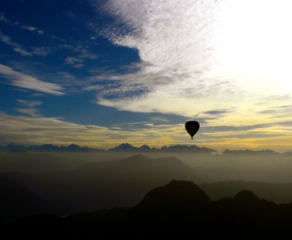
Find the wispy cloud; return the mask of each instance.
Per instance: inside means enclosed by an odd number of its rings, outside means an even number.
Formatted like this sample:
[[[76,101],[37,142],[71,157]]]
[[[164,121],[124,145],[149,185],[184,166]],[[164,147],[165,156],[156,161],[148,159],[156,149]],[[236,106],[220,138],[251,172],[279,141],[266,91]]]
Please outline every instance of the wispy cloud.
[[[106,98],[111,97],[109,98],[120,100],[120,98],[126,99],[130,101],[134,99],[139,99],[148,94],[152,91],[151,90],[140,84],[124,85],[117,82],[108,81],[95,84],[90,83],[90,79],[87,85],[89,85],[85,87],[84,90],[89,91],[94,91],[98,92],[98,97],[101,98]]]
[[[15,42],[11,40],[11,39],[9,36],[5,35],[0,31],[0,41],[11,47],[12,47],[13,50],[23,56],[27,56],[30,57],[35,55],[42,56],[47,56],[52,50],[51,48],[41,47],[31,47],[31,50],[29,51],[24,49],[22,46]]]
[[[15,70],[10,67],[0,64],[0,75],[5,78],[9,81],[8,83],[14,86],[18,87],[32,90],[50,94],[57,95],[63,95],[66,93],[62,92],[63,88],[59,85],[55,83],[51,83],[42,81],[34,77],[24,73],[19,72]]]
[[[229,99],[235,97],[240,98],[240,92],[227,77],[220,76],[219,72],[213,71],[216,62],[214,58],[214,50],[212,44],[208,38],[212,32],[216,18],[216,9],[213,1],[186,1],[182,3],[176,0],[151,2],[145,0],[121,2],[117,0],[110,0],[101,8],[116,18],[118,28],[114,25],[109,28],[107,32],[103,31],[104,36],[108,37],[113,43],[133,48],[138,50],[141,61],[138,71],[126,74],[106,76],[111,80],[118,81],[125,86],[140,85],[146,89],[150,89],[150,93],[146,95],[142,93],[140,98],[134,101],[123,97],[114,100],[98,95],[98,103],[129,111],[172,113],[190,117],[194,116],[200,112],[210,111],[215,108],[220,108],[218,102],[223,102],[228,109],[231,104]],[[125,28],[120,27],[120,21],[124,24]],[[208,18],[205,16],[208,11]]]
[[[211,115],[215,115],[216,116],[226,114],[232,112],[231,110],[211,110],[206,112],[205,112],[202,114]]]
[[[169,120],[165,118],[161,117],[152,117],[151,120],[155,122],[169,122]]]
[[[255,115],[264,107],[258,105],[259,100],[274,95],[281,97],[289,92],[290,86],[291,73],[287,58],[292,51],[290,42],[291,38],[288,29],[291,18],[286,9],[290,9],[291,5],[288,0],[279,5],[276,0],[267,2],[262,0],[248,1],[233,0],[196,1],[188,0],[184,1],[172,0],[167,1],[161,0],[154,1],[142,0],[108,0],[101,6],[101,1],[96,1],[97,9],[109,13],[117,22],[98,33],[106,37],[115,44],[137,49],[141,60],[139,70],[125,74],[98,74],[97,81],[102,78],[115,81],[124,86],[140,85],[152,91],[146,95],[142,93],[139,99],[136,94],[133,101],[130,97],[111,98],[101,94],[98,88],[97,103],[123,110],[138,112],[152,112],[171,113],[189,117],[193,117],[203,113],[222,119],[230,123],[235,114],[240,121],[255,122],[264,119]],[[217,112],[222,109],[233,109],[237,111],[225,112]],[[279,34],[272,37],[270,27]],[[259,18],[247,18],[252,13]],[[273,100],[271,98],[266,105],[271,105]],[[270,13],[274,13],[274,19],[270,18]]]
[[[31,31],[35,31],[38,29],[36,27],[32,26],[23,26],[23,28],[28,30]]]
[[[38,28],[37,26],[29,25],[24,24],[18,21],[14,21],[6,17],[4,13],[2,12],[0,12],[0,22],[6,23],[6,24],[14,27],[18,27],[19,28],[30,32],[35,33],[41,36],[49,37],[49,38],[62,41],[62,42],[66,42],[65,40],[60,37],[47,33],[42,29]]]
[[[126,142],[139,146],[146,144],[155,147],[160,147],[164,145],[177,144],[190,144],[190,138],[184,128],[184,124],[169,124],[166,122],[162,124],[135,122],[128,128],[121,126],[105,127],[94,125],[85,125],[68,122],[58,117],[46,117],[38,115],[38,113],[27,109],[23,110],[19,110],[22,115],[16,116],[11,115],[0,112],[0,136],[3,143],[15,142],[29,144],[40,144],[44,143],[63,144],[69,144],[73,142],[82,145],[101,147],[108,148]],[[203,126],[196,135],[195,142],[196,145],[214,148],[219,150],[223,150],[227,148],[234,149],[239,149],[252,148],[259,149],[268,148],[281,151],[291,150],[291,145],[292,121],[288,122],[281,122],[262,125],[238,126],[217,126],[213,128]]]
[[[40,114],[39,113],[37,107],[41,106],[44,103],[40,101],[39,101],[21,100],[21,99],[17,101],[19,105],[21,105],[22,108],[18,108],[16,109],[19,113],[27,115],[33,117],[39,117],[42,115]]]
[[[34,47],[30,48],[32,49],[31,51],[33,55],[44,56],[46,56],[52,52],[53,50],[52,48],[42,47]]]
[[[84,46],[80,46],[73,49],[73,51],[74,51],[78,53],[77,56],[70,56],[65,59],[65,64],[71,65],[75,68],[81,68],[85,66],[84,63],[87,60],[93,60],[98,58],[99,57],[95,54],[91,53],[86,49],[82,47]]]
[[[36,107],[42,105],[42,102],[41,101],[37,101],[23,100],[22,101],[21,99],[17,101],[18,103],[24,106],[31,108]]]
[[[33,54],[25,50],[18,44],[12,41],[9,36],[4,35],[0,30],[0,41],[1,41],[9,46],[11,46],[15,52],[16,52],[22,55],[23,56],[32,56]]]
[[[16,109],[19,113],[23,114],[33,117],[37,117],[42,116],[38,113],[37,109],[33,108],[18,108]]]
[[[117,127],[109,128],[93,125],[84,125],[67,122],[59,118],[51,118],[38,116],[16,116],[10,115],[0,112],[0,134],[2,141],[7,143],[12,142],[16,142],[30,144],[52,143],[57,144],[69,144],[73,142],[77,144],[91,146],[97,146],[106,148],[111,147],[124,142],[130,142],[135,145],[142,146],[148,139],[150,145],[158,145],[154,142],[159,142],[159,140],[165,132],[163,131],[152,130],[146,129],[138,131],[126,131]],[[165,141],[159,143],[161,144],[168,144],[174,142],[170,137],[170,141]],[[24,115],[28,115],[28,113],[24,111]]]
[[[0,21],[5,23],[9,24],[11,21],[5,17],[3,12],[0,12]]]
[[[28,25],[24,25],[17,21],[13,21],[6,17],[5,16],[3,12],[0,12],[0,21],[13,26],[16,26],[23,29],[34,32],[34,31],[38,33],[39,34],[44,34],[44,31],[40,29],[39,30],[36,26]]]

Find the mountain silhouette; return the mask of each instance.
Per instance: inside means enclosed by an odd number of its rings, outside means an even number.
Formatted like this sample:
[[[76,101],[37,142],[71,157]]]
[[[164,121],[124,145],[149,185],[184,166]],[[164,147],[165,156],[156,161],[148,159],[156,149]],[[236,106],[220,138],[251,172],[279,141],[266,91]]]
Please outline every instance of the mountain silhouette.
[[[61,199],[69,201],[74,196],[75,211],[88,210],[92,210],[98,206],[100,208],[120,206],[130,206],[135,204],[150,190],[156,186],[165,184],[173,179],[182,180],[186,180],[191,179],[198,182],[202,182],[200,174],[197,174],[195,170],[187,166],[178,159],[173,157],[167,158],[149,158],[138,154],[131,157],[119,160],[95,163],[90,163],[74,170],[66,173],[60,178],[64,184],[61,191],[64,194]],[[74,188],[66,185],[73,184]],[[61,187],[60,182],[58,187]]]
[[[109,150],[112,151],[131,151],[135,150],[133,151],[140,149],[133,146],[132,145],[127,143],[124,143],[111,149]]]
[[[154,210],[156,209],[168,211],[179,210],[183,210],[190,211],[205,208],[209,203],[210,205],[210,200],[203,190],[193,183],[192,182],[182,181],[173,180],[168,184],[162,187],[155,188],[148,193],[144,198],[134,209]]]
[[[200,186],[208,195],[212,200],[217,200],[221,199],[225,197],[234,197],[238,192],[242,190],[247,189],[253,192],[258,196],[263,199],[269,200],[274,202],[278,204],[283,203],[287,203],[291,202],[292,196],[292,183],[273,183],[257,182],[235,181],[227,181],[225,182],[220,182],[200,184]]]
[[[193,145],[190,146],[186,145],[174,145],[170,146],[163,146],[161,149],[161,151],[168,152],[178,152],[183,153],[194,152],[202,154],[212,154],[217,153],[217,151],[209,148],[201,147],[203,148]]]
[[[151,148],[147,145],[142,145],[139,149],[142,151],[146,152],[151,150]]]
[[[75,144],[71,144],[67,146],[58,146],[51,144],[36,145],[26,146],[24,145],[12,143],[1,147],[0,150],[7,152],[13,150],[24,150],[34,152],[146,152],[150,152],[154,153],[161,152],[170,152],[189,153],[212,154],[217,153],[217,151],[213,149],[203,147],[199,147],[194,145],[180,145],[164,146],[160,148],[152,148],[145,144],[140,147],[136,147],[128,143],[123,143],[113,148],[106,150],[98,148],[82,147]]]
[[[283,237],[283,234],[289,234],[292,215],[292,204],[283,205],[279,205],[260,199],[253,192],[244,190],[240,192],[233,198],[226,198],[216,201],[211,201],[204,191],[192,182],[182,181],[172,181],[165,185],[152,190],[135,206],[131,208],[115,208],[107,210],[76,214],[66,217],[55,217],[51,215],[41,215],[24,218],[16,223],[18,226],[25,225],[32,225],[71,226],[68,231],[72,234],[81,231],[83,236],[89,237],[106,236],[113,236],[117,237],[126,236],[155,236],[208,239],[210,237],[239,239],[259,237]],[[51,227],[52,232],[60,228]]]
[[[175,157],[161,158],[150,158],[137,154],[131,157],[115,160],[86,163],[72,170],[45,172],[12,172],[0,173],[0,177],[2,176],[36,193],[53,204],[57,210],[66,215],[81,212],[107,208],[120,207],[130,207],[136,205],[145,195],[149,191],[157,186],[161,186],[166,184],[172,180],[177,180],[192,181],[198,184],[208,195],[213,200],[218,200],[227,197],[233,198],[234,195],[240,191],[246,189],[251,190],[262,198],[275,201],[282,203],[281,199],[286,199],[286,203],[291,197],[291,184],[283,184],[247,183],[240,181],[221,183],[200,184],[207,181],[209,177],[201,173],[201,171],[190,167]],[[43,154],[38,154],[26,153],[29,157],[30,161],[21,161],[15,162],[13,158],[6,159],[7,167],[2,170],[9,171],[11,164],[15,164],[19,165],[19,169],[34,171],[38,169],[36,163],[51,170],[50,163],[57,167],[60,163],[59,159],[49,158],[46,162]],[[3,168],[6,164],[1,165]]]
[[[72,170],[62,171],[34,173],[2,173],[0,174],[16,182],[22,183],[26,187],[36,192],[54,204],[61,211],[66,215],[86,211],[92,211],[98,209],[118,207],[130,207],[138,203],[146,193],[157,186],[163,185],[174,179],[179,180],[190,180],[201,183],[205,177],[195,170],[174,157],[164,158],[149,158],[138,154],[131,157],[117,160],[98,162],[93,162],[85,164]]]
[[[145,225],[148,221],[152,223],[154,229],[165,229],[176,227],[179,219],[181,224],[185,227],[189,226],[190,223],[195,224],[202,224],[204,222],[204,213],[211,203],[209,197],[198,186],[191,182],[172,180],[169,184],[154,189],[149,192],[140,203],[130,210],[126,218],[127,221],[131,224],[135,224],[138,219],[144,223],[135,227],[145,232]]]
[[[234,196],[234,201],[240,204],[248,204],[253,203],[259,201],[259,198],[251,191],[245,190],[240,192]]]

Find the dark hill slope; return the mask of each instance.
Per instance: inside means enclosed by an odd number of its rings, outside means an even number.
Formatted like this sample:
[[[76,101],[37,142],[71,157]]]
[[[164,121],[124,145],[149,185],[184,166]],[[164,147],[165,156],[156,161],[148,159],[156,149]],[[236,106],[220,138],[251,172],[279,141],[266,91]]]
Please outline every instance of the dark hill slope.
[[[283,203],[288,203],[292,201],[292,183],[270,183],[258,182],[236,181],[225,181],[227,182],[208,183],[204,184],[200,184],[200,186],[208,195],[213,200],[217,200],[221,199],[225,197],[232,197],[240,191],[245,189],[254,192],[258,196],[263,199],[269,200],[274,202],[278,204]]]
[[[118,237],[125,236],[146,237],[156,236],[188,238],[199,239],[208,239],[212,237],[227,239],[240,239],[260,237],[278,237],[282,238],[285,234],[291,235],[290,227],[292,222],[292,209],[291,204],[279,205],[260,199],[252,191],[242,191],[236,194],[234,198],[225,198],[214,202],[210,200],[203,190],[191,182],[179,181],[173,181],[162,187],[156,188],[150,191],[139,204],[132,208],[125,209],[117,208],[111,210],[87,213],[77,214],[64,218],[56,218],[46,215],[33,216],[19,221],[17,226],[30,225],[50,225],[52,232],[57,229],[56,226],[68,226],[68,233],[73,233],[78,232],[84,237],[113,236]]]
[[[49,207],[49,203],[39,196],[30,190],[17,183],[8,180],[4,178],[0,178],[0,223],[7,223],[12,222],[18,219],[28,215],[51,212],[54,213],[53,208]]]
[[[33,173],[2,173],[6,178],[23,184],[28,188],[33,190],[56,205],[66,215],[83,211],[91,211],[104,208],[121,207],[129,207],[138,203],[145,195],[149,191],[157,186],[163,185],[174,179],[179,180],[190,180],[201,183],[203,177],[192,168],[186,165],[176,158],[149,158],[139,155],[135,155],[125,159],[101,162],[96,162],[88,163],[82,166],[69,171]]]

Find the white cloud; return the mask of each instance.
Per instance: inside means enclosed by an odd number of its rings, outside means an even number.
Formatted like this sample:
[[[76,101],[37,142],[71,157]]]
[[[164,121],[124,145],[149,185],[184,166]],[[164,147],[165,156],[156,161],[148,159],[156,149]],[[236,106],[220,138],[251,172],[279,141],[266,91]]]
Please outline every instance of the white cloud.
[[[292,53],[291,43],[290,24],[292,18],[288,11],[291,7],[291,3],[286,0],[280,3],[275,0],[268,1],[260,0],[248,1],[232,0],[187,0],[183,1],[175,0],[159,0],[155,1],[141,0],[108,0],[102,9],[115,17],[117,24],[109,28],[107,32],[103,32],[113,43],[137,49],[142,62],[140,70],[132,74],[104,76],[109,79],[119,81],[125,85],[141,84],[153,92],[133,101],[124,97],[109,99],[99,94],[97,103],[129,111],[173,113],[191,117],[201,112],[211,111],[215,109],[228,109],[236,107],[241,113],[241,117],[249,111],[257,110],[256,100],[272,95],[287,94],[291,88],[291,75],[289,57]],[[121,22],[127,27],[120,29]]]
[[[38,29],[37,28],[33,26],[23,26],[23,28],[30,31],[34,31]]]
[[[7,66],[0,64],[0,76],[2,75],[3,77],[8,79],[10,84],[17,87],[33,90],[45,93],[56,95],[64,95],[63,91],[62,93],[63,88],[59,85],[54,83],[45,82],[38,79],[34,77],[17,71]]]
[[[114,27],[109,30],[107,37],[116,44],[138,49],[142,64],[137,72],[124,75],[113,75],[108,79],[119,81],[126,85],[140,85],[151,91],[134,101],[129,98],[122,98],[110,100],[98,94],[98,103],[129,111],[174,113],[186,116],[193,116],[200,112],[219,108],[217,103],[225,100],[227,108],[230,103],[230,95],[239,96],[238,92],[231,93],[230,88],[234,89],[232,83],[212,70],[216,63],[213,58],[212,43],[207,39],[213,30],[216,10],[213,1],[178,1],[174,0],[168,1],[160,1],[132,0],[124,1],[110,0],[103,8],[117,18],[117,22],[124,22],[130,30],[126,31],[114,31]],[[211,94],[213,99],[209,99]]]

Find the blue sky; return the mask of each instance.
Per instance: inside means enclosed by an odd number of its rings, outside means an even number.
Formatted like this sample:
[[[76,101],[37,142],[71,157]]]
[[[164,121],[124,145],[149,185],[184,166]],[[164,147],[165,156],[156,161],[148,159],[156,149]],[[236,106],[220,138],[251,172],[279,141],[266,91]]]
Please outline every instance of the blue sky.
[[[290,45],[291,36],[287,34],[291,5],[287,0],[280,4],[272,0],[263,9],[264,1],[260,0],[242,2],[226,0],[215,1],[187,0],[182,3],[176,0],[165,1],[129,0],[61,0],[1,0],[0,5],[0,126],[1,144],[13,142],[28,144],[54,143],[63,145],[73,143],[107,148],[127,141],[135,145],[148,144],[154,146],[192,143],[184,129],[185,120],[198,120],[202,127],[195,139],[198,145],[217,148],[270,148],[282,150],[290,150],[291,94],[290,67],[287,63],[292,49]]]
[[[103,126],[110,126],[132,122],[143,122],[148,121],[152,118],[161,116],[164,114],[154,113],[149,114],[120,111],[112,107],[101,106],[96,101],[96,92],[83,90],[87,87],[90,87],[94,77],[100,73],[119,74],[129,73],[136,70],[134,65],[140,63],[138,51],[132,48],[116,45],[100,34],[107,24],[111,24],[113,20],[91,5],[89,1],[37,1],[3,0],[1,4],[1,19],[0,23],[1,35],[0,49],[1,55],[1,64],[8,66],[15,71],[32,76],[42,81],[56,84],[62,88],[56,93],[49,93],[44,90],[38,90],[31,88],[20,87],[12,83],[7,75],[1,76],[1,110],[14,115],[19,115],[18,109],[22,107],[17,100],[36,101],[42,101],[41,105],[37,110],[39,114],[49,117],[60,117],[68,121],[83,124],[95,124]],[[98,81],[98,86],[106,86],[110,84],[118,84],[105,78]],[[183,117],[166,115],[167,119],[177,123],[183,121]],[[125,93],[131,96],[143,93],[143,88]],[[116,94],[112,93],[107,98],[114,99]]]

